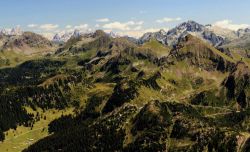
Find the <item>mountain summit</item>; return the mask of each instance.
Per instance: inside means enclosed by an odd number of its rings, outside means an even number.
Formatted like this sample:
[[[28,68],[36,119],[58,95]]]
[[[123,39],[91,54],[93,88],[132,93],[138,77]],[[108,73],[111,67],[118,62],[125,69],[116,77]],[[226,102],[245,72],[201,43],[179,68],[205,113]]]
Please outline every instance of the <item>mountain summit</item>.
[[[25,32],[18,36],[18,29],[13,30],[14,35],[0,35],[0,42],[1,47],[0,56],[0,115],[0,142],[0,150],[11,151],[8,145],[18,147],[22,143],[33,142],[20,148],[26,152],[53,151],[72,151],[76,152],[89,151],[93,152],[106,151],[128,152],[167,151],[171,152],[182,151],[223,151],[246,151],[250,143],[250,134],[248,133],[250,112],[250,83],[249,56],[233,51],[238,49],[232,49],[220,48],[226,38],[219,36],[213,32],[210,25],[205,26],[193,21],[187,21],[168,31],[161,30],[157,32],[146,33],[142,38],[137,41],[129,37],[116,36],[112,33],[107,33],[102,30],[84,34],[77,30],[73,31],[69,34],[61,33],[54,36],[54,40],[61,43],[55,43],[37,34],[30,32]],[[242,52],[248,52],[247,30],[242,30],[243,36],[238,39],[246,38],[240,46],[245,48]],[[69,36],[71,36],[65,43],[61,41]],[[38,131],[34,136],[33,131]]]
[[[170,30],[166,33],[161,31],[153,33],[147,33],[142,36],[139,40],[140,43],[145,43],[143,42],[149,41],[149,39],[153,38],[157,40],[163,44],[168,45],[173,45],[177,44],[180,39],[183,38],[189,34],[195,35],[196,36],[200,38],[214,46],[219,46],[223,44],[224,40],[223,38],[217,35],[211,31],[205,26],[198,23],[190,20],[190,21],[185,22]]]
[[[165,45],[167,45],[166,38],[167,34],[162,28],[161,30],[157,32],[152,32],[146,33],[137,41],[141,44],[142,44],[146,42],[148,42],[152,39],[154,39],[160,42]]]
[[[0,35],[15,36],[19,36],[23,34],[23,33],[22,29],[18,26],[16,27],[15,27],[11,29],[4,29],[0,30]]]

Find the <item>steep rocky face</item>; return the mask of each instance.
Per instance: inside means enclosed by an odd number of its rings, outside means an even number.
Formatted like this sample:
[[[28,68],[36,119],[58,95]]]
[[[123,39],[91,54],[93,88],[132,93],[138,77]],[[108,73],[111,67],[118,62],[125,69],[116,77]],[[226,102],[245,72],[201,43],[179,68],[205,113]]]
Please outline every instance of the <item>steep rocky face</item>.
[[[215,33],[205,26],[200,24],[193,21],[187,21],[170,30],[167,32],[166,32],[162,30],[158,32],[152,33],[147,33],[142,36],[139,40],[139,44],[140,42],[141,44],[147,42],[151,39],[155,39],[165,45],[169,45],[170,46],[175,45],[177,44],[179,40],[183,38],[189,34],[191,34],[198,37],[216,47],[222,45],[224,42],[225,41],[223,37],[216,35]]]
[[[163,30],[158,31],[160,32],[152,32],[146,33],[137,41],[141,44],[142,44],[146,42],[148,42],[153,39],[154,39],[160,42],[165,45],[167,45],[166,39],[167,33]]]
[[[8,34],[14,36],[18,35],[22,35],[23,33],[23,32],[19,26],[16,27],[11,29],[10,33]]]
[[[234,31],[228,34],[225,34],[225,38],[227,39],[223,45],[220,47],[227,48],[236,49],[245,50],[249,50],[250,48],[250,29],[248,28],[244,28],[246,29],[240,29],[236,31]]]
[[[53,39],[52,40],[52,41],[57,42],[61,42],[62,41],[60,36],[61,35],[58,34],[54,35]]]
[[[170,37],[169,39],[169,43],[172,39],[173,42],[171,42],[176,44],[178,39],[185,37],[188,33],[189,32],[193,32],[191,33],[198,32],[202,32],[206,29],[205,28],[204,26],[193,21],[187,21],[189,22],[185,22],[181,24],[175,28],[171,29],[173,30],[168,31],[168,36]]]
[[[8,33],[9,32],[5,29],[1,29],[3,30],[0,30],[0,36],[7,35]]]
[[[226,42],[225,43],[227,42],[238,38],[237,31],[232,30],[225,28],[220,27],[215,25],[207,25],[206,27],[212,32],[219,36],[224,38]]]
[[[236,30],[238,31],[236,32],[239,38],[240,37],[241,37],[245,35],[246,34],[250,34],[250,28],[247,28],[243,29]]]
[[[11,29],[1,29],[0,31],[0,35],[12,36],[16,36],[24,34],[23,33],[22,29],[18,26],[16,27],[15,27]]]
[[[223,80],[222,86],[224,87],[226,94],[227,99],[230,101],[236,101],[241,109],[243,109],[249,107],[250,104],[249,101],[250,96],[249,92],[250,86],[250,71],[248,66],[243,62],[238,62],[235,67],[234,69],[224,81]]]
[[[242,36],[235,39],[224,44],[222,47],[227,48],[239,49],[248,50],[250,49],[250,33],[247,33],[243,35]]]
[[[65,43],[72,37],[77,38],[81,36],[82,35],[79,30],[74,30],[73,32],[69,32],[59,33],[55,34],[53,38],[52,39],[53,42],[60,43]]]
[[[189,34],[195,35],[196,36],[208,42],[214,46],[218,46],[222,44],[224,41],[225,40],[221,37],[217,35],[209,30],[205,26],[200,24],[193,21],[189,21],[181,24],[175,28],[167,32],[169,33],[167,33],[168,39],[167,37],[168,44],[177,44],[179,39],[183,38]]]
[[[202,37],[207,41],[211,43],[212,43],[213,46],[217,47],[223,45],[224,41],[225,42],[224,38],[219,36],[214,33],[207,30],[206,30],[202,33]]]
[[[53,42],[62,43],[66,43],[69,39],[73,37],[73,38],[77,38],[87,34],[89,32],[84,32],[80,30],[76,29],[70,32],[65,32],[57,33],[53,36],[52,40]]]

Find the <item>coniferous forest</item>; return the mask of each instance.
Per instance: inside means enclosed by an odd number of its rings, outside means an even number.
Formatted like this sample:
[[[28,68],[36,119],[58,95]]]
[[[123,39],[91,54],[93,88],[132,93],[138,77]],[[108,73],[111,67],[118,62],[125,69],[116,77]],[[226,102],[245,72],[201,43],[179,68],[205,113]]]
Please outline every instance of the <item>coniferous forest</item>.
[[[86,23],[78,26],[66,25],[62,32],[62,26],[50,24],[29,24],[24,32],[20,27],[0,30],[0,152],[97,152],[219,152],[250,152],[250,35],[250,31],[245,24],[238,25],[226,20],[210,24],[201,24],[193,20],[184,21],[180,18],[165,18],[156,20],[152,25],[168,25],[175,24],[171,28],[151,31],[141,29],[145,21],[113,22],[108,18],[95,20],[96,24],[91,30]],[[45,34],[53,34],[52,38],[48,38]],[[132,36],[136,33],[141,33],[140,36]],[[120,32],[117,28],[124,28]],[[26,32],[33,28],[33,32]],[[126,31],[130,34],[121,34]],[[64,0],[60,5],[64,4]]]

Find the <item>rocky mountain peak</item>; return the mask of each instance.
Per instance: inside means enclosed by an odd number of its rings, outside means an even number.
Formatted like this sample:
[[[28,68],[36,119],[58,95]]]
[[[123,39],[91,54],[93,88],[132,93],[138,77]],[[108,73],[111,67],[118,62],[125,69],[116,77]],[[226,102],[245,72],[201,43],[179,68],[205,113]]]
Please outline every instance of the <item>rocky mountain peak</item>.
[[[119,34],[113,31],[112,30],[109,34],[110,37],[115,38],[121,37]]]
[[[151,39],[155,39],[165,45],[167,45],[166,42],[166,38],[167,32],[164,31],[166,30],[161,29],[160,31],[156,32],[150,32],[146,33],[139,39],[139,43],[142,44],[151,40]]]
[[[158,32],[162,35],[166,35],[168,33],[163,29],[162,29]]]
[[[204,30],[205,26],[198,23],[194,21],[190,20],[188,21],[183,23],[176,27],[176,29],[180,30],[184,30],[190,32],[200,32]]]
[[[94,37],[105,36],[107,34],[102,30],[96,30],[94,34]]]
[[[59,34],[58,33],[53,37],[52,41],[56,42],[60,42],[61,40],[61,38]]]
[[[250,34],[250,28],[246,28],[244,29],[240,29],[236,32],[238,37],[241,37],[247,34]]]
[[[17,36],[18,35],[22,35],[23,33],[23,32],[20,27],[21,26],[17,26],[17,27],[11,29],[9,36],[10,35]]]
[[[72,36],[76,38],[80,37],[81,35],[81,34],[80,30],[76,29],[75,29]]]
[[[11,29],[1,29],[0,31],[0,35],[4,35],[15,36],[19,36],[23,34],[23,32],[21,28],[19,27],[21,26],[16,26],[18,27],[15,27]]]
[[[9,32],[5,29],[1,29],[3,30],[0,30],[0,35],[7,35],[8,33]]]
[[[209,30],[209,27],[202,25],[194,21],[190,20],[189,21],[181,23],[181,24],[165,33],[164,29],[157,32],[150,32],[145,34],[138,40],[140,44],[147,42],[152,39],[155,39],[165,45],[167,45],[172,46],[177,44],[179,40],[183,38],[189,34],[191,34],[209,43],[214,46],[219,46],[223,44],[224,42],[224,38],[215,34],[213,31]]]
[[[72,37],[77,38],[81,36],[81,34],[80,30],[76,30],[78,29],[74,30],[73,32],[64,32],[55,34],[55,35],[52,40],[54,42],[66,42]]]

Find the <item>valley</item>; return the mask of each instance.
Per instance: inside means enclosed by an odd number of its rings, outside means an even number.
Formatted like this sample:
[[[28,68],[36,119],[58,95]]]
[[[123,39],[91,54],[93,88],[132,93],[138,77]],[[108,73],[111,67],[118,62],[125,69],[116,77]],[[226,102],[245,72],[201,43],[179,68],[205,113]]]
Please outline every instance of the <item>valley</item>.
[[[248,45],[244,41],[249,35],[246,30],[245,36],[232,36],[225,38],[215,32],[211,28],[192,21],[187,21],[168,31],[150,32],[137,39],[120,36],[115,37],[101,30],[80,35],[76,30],[66,42],[62,42],[59,35],[55,35],[56,42],[47,39],[40,35],[30,32],[24,32],[20,35],[12,36],[3,35],[1,40],[5,42],[1,47],[0,58],[0,138],[0,150],[9,152],[70,151],[160,151],[235,151],[244,152],[248,150],[250,146],[249,130],[250,126],[250,62]],[[243,48],[237,46],[236,42],[244,43]],[[234,40],[243,38],[243,42]]]

